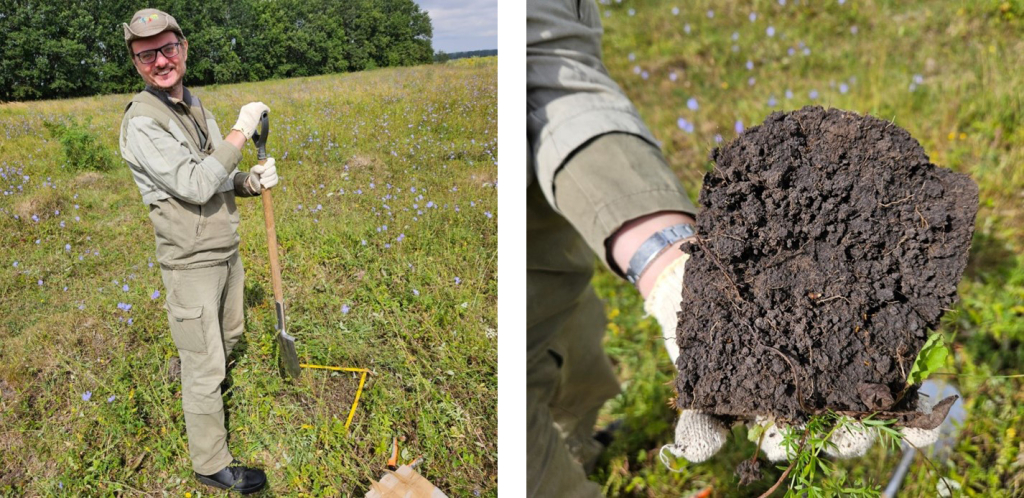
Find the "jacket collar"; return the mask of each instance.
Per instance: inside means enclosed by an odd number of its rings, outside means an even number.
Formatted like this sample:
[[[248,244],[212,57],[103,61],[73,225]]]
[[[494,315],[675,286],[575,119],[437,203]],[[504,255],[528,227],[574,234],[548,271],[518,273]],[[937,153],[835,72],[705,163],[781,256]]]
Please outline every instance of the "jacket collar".
[[[172,97],[166,92],[147,85],[144,89],[158,98],[162,102],[169,107],[174,107],[179,103],[184,105],[186,111],[190,110],[192,105],[198,104],[198,100],[191,94],[187,87],[183,87],[183,98],[179,100]]]

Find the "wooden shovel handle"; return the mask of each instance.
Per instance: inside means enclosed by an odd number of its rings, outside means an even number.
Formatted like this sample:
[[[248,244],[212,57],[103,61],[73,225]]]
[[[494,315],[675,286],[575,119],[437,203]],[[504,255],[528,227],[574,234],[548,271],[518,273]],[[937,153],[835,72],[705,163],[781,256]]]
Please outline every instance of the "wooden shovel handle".
[[[272,201],[272,194],[270,189],[264,188],[261,192],[261,197],[263,208],[267,234],[267,240],[269,251],[274,296],[276,302],[283,303],[283,291],[280,264],[278,256],[276,232]],[[258,162],[261,166],[266,163],[266,158]]]

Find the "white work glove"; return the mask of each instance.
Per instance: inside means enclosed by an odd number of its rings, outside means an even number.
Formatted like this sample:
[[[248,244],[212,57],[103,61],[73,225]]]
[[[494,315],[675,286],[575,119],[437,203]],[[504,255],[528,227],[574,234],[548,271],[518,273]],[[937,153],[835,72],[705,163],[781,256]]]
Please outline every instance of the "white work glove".
[[[269,108],[261,102],[252,102],[243,106],[240,111],[237,122],[232,126],[231,130],[236,130],[242,133],[248,139],[252,137],[256,130],[256,128],[264,111],[269,112]]]
[[[266,162],[262,165],[258,164],[251,167],[249,171],[249,176],[247,179],[250,189],[255,192],[259,192],[263,189],[269,189],[278,184],[278,177],[274,158],[267,158]]]
[[[674,366],[679,355],[675,332],[678,324],[678,314],[681,310],[681,300],[685,267],[690,254],[684,253],[667,266],[657,278],[644,304],[644,311],[656,318],[661,328],[665,345]],[[698,463],[706,460],[718,452],[725,442],[729,432],[725,425],[717,417],[695,410],[683,409],[680,413],[676,426],[674,444],[663,447],[677,457],[682,457],[691,462]]]
[[[681,457],[693,463],[703,462],[718,452],[725,443],[729,430],[718,417],[696,410],[683,409],[677,421],[674,443],[662,447],[677,457]],[[685,253],[667,266],[658,277],[644,304],[645,311],[657,320],[662,330],[665,345],[674,366],[679,355],[676,334],[686,264],[690,254]],[[832,439],[836,446],[825,451],[831,456],[838,458],[850,458],[862,456],[877,438],[877,430],[864,428],[862,424],[854,423],[833,434]],[[783,437],[781,431],[790,427],[776,425],[768,418],[759,417],[747,424],[750,433],[764,433],[760,448],[770,461],[787,460],[786,448],[782,446]],[[902,428],[904,439],[919,448],[933,444],[939,436],[939,427],[930,430],[915,428]],[[917,410],[928,414],[936,400],[922,396],[919,400]],[[797,426],[798,431],[804,426]]]
[[[825,453],[835,458],[853,458],[863,456],[879,436],[878,429],[868,428],[857,422],[852,422],[843,427],[832,435],[831,440],[834,445],[826,448]],[[774,462],[788,460],[787,450],[782,444],[783,438],[779,426],[774,425],[770,419],[758,416],[753,424],[747,424],[751,434],[756,434],[755,426],[760,426],[764,433],[760,447],[767,459]],[[934,444],[940,435],[941,425],[931,429],[904,427],[899,429],[902,433],[903,439],[918,449]],[[938,399],[921,395],[918,399],[916,410],[921,413],[930,413]],[[799,431],[803,429],[803,424],[794,428]]]

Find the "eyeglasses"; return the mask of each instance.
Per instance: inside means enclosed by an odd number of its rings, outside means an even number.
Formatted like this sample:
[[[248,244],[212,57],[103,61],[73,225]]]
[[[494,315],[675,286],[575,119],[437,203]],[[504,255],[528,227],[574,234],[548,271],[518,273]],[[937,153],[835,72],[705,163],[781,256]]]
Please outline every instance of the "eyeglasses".
[[[173,42],[156,49],[147,50],[134,54],[142,64],[150,64],[156,61],[158,51],[169,59],[178,55],[180,50],[181,44],[180,42]]]

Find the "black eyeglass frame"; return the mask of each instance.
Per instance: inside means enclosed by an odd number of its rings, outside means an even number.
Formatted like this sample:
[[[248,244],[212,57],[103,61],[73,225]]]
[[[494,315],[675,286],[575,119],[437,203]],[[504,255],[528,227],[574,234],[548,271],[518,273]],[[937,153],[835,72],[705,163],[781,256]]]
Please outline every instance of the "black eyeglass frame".
[[[133,54],[142,64],[153,64],[157,59],[156,53],[159,51],[165,58],[170,59],[179,55],[182,44],[181,40],[176,42],[172,42],[156,49],[152,49]],[[143,58],[143,54],[152,54],[153,58],[148,62]],[[168,54],[167,51],[171,47],[175,47],[173,54]]]

